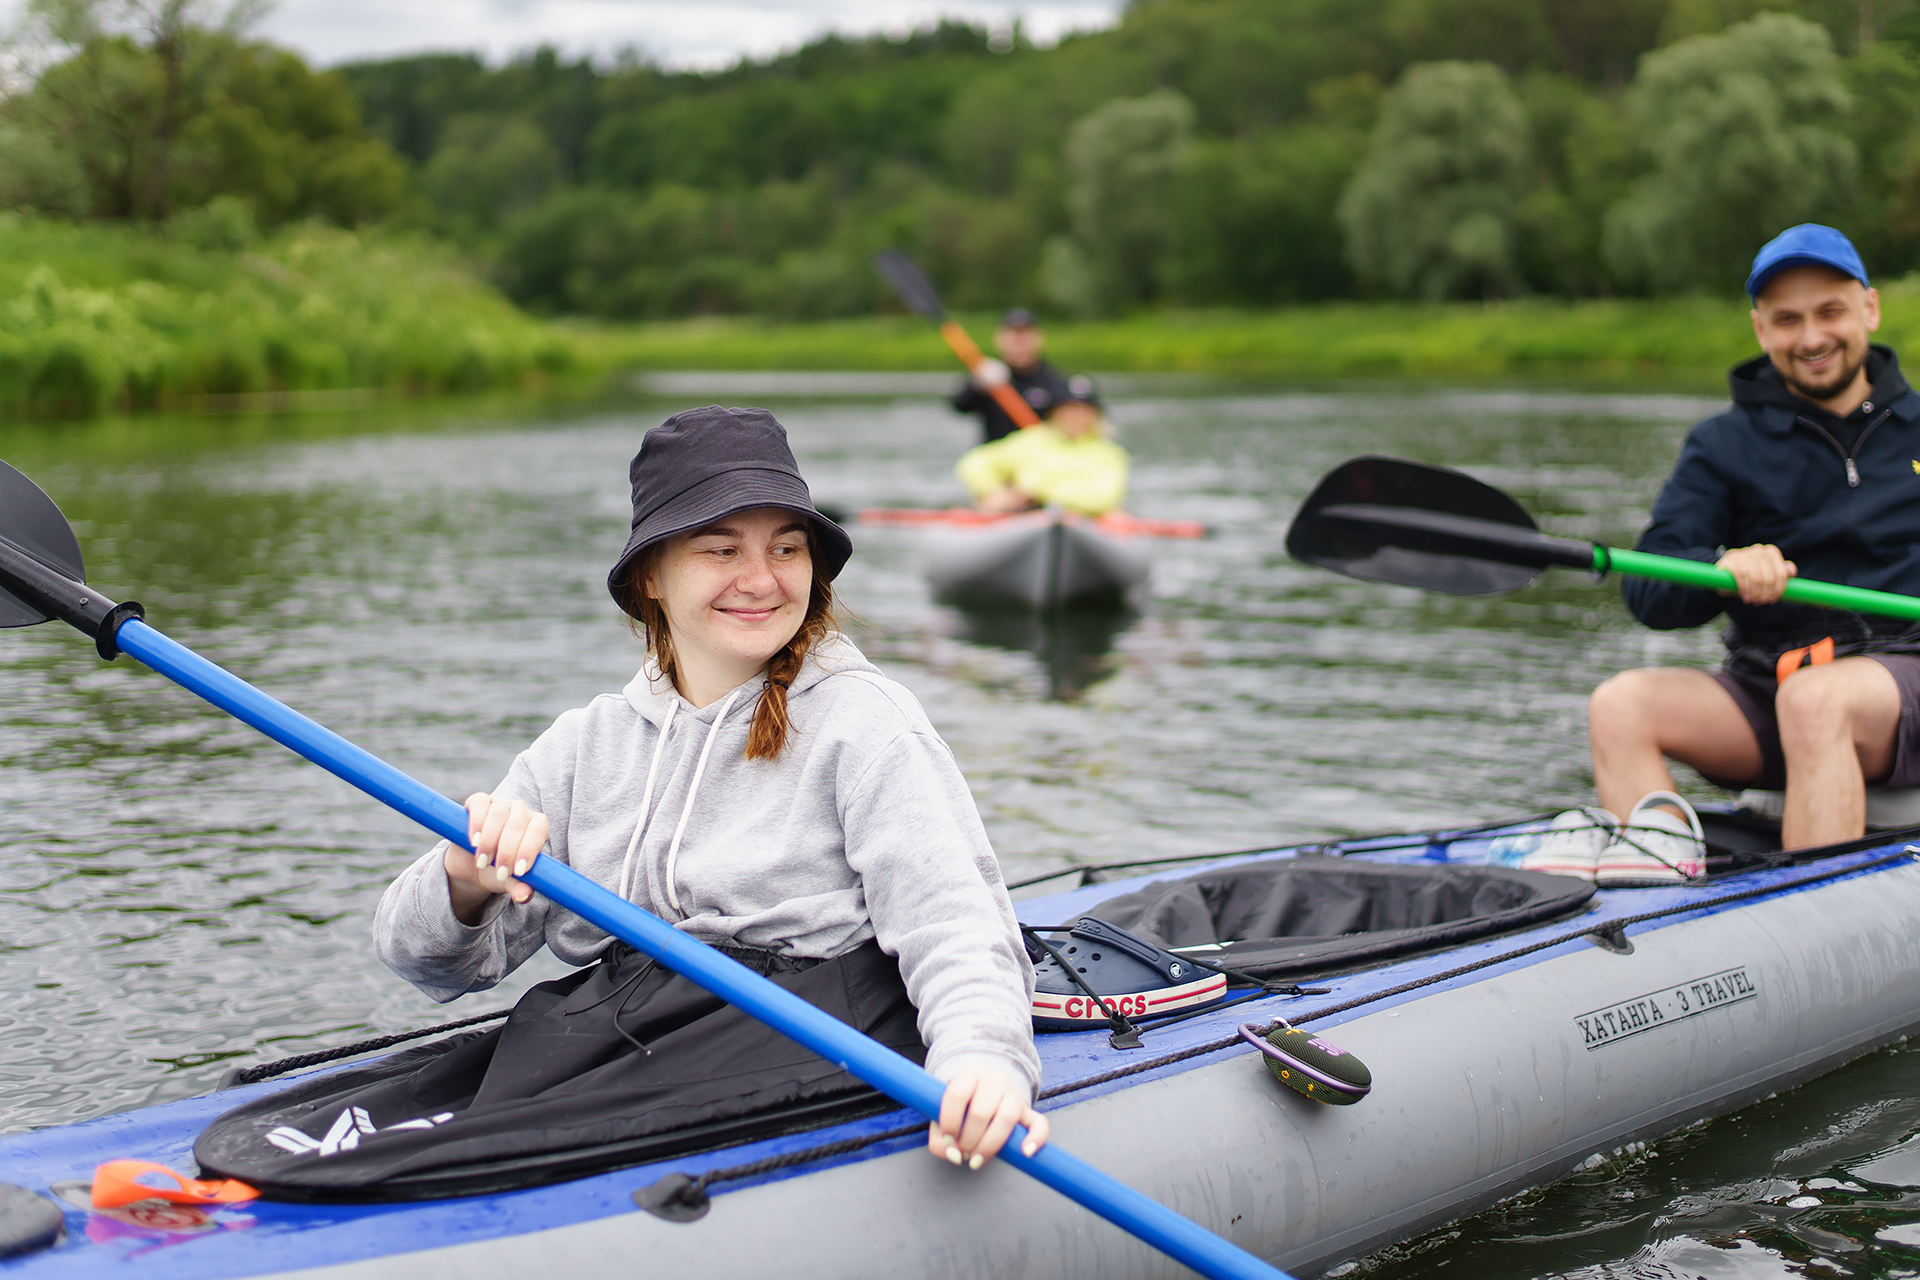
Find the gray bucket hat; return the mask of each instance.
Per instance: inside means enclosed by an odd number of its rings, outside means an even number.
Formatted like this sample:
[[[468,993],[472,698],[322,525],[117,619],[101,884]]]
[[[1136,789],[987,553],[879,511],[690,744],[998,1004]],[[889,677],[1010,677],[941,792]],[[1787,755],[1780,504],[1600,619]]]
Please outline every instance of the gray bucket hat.
[[[814,527],[814,568],[829,581],[836,578],[853,551],[848,533],[816,509],[788,444],[786,430],[768,411],[756,408],[724,408],[716,405],[680,412],[647,433],[630,466],[633,511],[630,538],[608,577],[608,589],[616,603],[633,616],[624,583],[633,563],[646,548],[665,539],[703,527],[727,515],[759,507],[777,507],[808,516]]]

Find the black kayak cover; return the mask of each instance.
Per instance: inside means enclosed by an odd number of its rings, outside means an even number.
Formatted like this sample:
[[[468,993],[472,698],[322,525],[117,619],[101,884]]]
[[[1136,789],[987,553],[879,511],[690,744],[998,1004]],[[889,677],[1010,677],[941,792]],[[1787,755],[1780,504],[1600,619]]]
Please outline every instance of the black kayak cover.
[[[321,1072],[218,1116],[198,1137],[193,1150],[203,1176],[239,1178],[274,1200],[401,1200],[467,1195],[550,1182],[891,1110],[895,1105],[840,1068],[644,956],[616,943],[602,962],[529,989],[503,1026],[466,1033],[341,1070]],[[872,941],[823,963],[726,948],[780,985],[917,1062],[926,1057],[897,964]]]
[[[1304,856],[1230,866],[1156,883],[1098,904],[1087,913],[1166,947],[1258,977],[1267,978],[1350,969],[1411,952],[1442,948],[1536,924],[1578,910],[1594,895],[1595,885],[1578,879],[1509,868],[1444,864],[1389,864],[1334,857]]]

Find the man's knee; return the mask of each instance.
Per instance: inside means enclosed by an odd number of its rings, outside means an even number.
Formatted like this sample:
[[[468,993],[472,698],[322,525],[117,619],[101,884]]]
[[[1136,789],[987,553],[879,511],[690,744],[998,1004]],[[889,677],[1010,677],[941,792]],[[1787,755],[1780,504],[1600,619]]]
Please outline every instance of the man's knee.
[[[1775,698],[1775,711],[1783,735],[1812,732],[1841,727],[1846,718],[1837,698],[1833,682],[1825,678],[1826,673],[1817,669],[1798,671],[1779,686]]]
[[[1650,730],[1658,704],[1658,670],[1638,669],[1617,673],[1595,688],[1589,699],[1589,727],[1591,735],[1602,740],[1628,735],[1642,735]]]
[[[1873,663],[1870,669],[1846,663],[1802,669],[1780,684],[1775,696],[1775,710],[1783,736],[1825,736],[1849,734],[1856,723],[1898,716],[1899,690],[1890,678],[1881,678],[1884,669]]]

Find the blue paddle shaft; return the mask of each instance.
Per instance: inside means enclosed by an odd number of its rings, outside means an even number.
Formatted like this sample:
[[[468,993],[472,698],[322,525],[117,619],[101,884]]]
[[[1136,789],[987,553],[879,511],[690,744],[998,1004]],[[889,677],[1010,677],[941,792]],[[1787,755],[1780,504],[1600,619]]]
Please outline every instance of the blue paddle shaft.
[[[542,855],[520,879],[541,894],[848,1071],[899,1102],[933,1119],[938,1114],[945,1086],[927,1071],[797,996],[611,892],[553,858]],[[121,624],[115,637],[120,650],[453,843],[471,849],[465,808],[134,618]],[[1050,1144],[1030,1158],[1018,1150],[1027,1132],[1017,1126],[1000,1158],[1212,1280],[1288,1280],[1285,1274],[1146,1196]]]

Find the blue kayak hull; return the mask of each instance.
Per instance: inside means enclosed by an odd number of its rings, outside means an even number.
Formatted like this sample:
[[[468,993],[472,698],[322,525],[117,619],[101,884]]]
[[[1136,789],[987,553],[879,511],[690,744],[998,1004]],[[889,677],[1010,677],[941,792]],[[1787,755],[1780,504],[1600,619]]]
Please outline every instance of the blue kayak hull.
[[[1920,909],[1920,865],[1897,843],[1812,864],[1733,875],[1706,887],[1602,892],[1576,917],[1321,981],[1329,995],[1261,998],[1147,1034],[1145,1050],[1114,1050],[1100,1031],[1039,1037],[1048,1088],[1191,1050],[1207,1051],[1074,1092],[1048,1104],[1058,1142],[1278,1266],[1307,1276],[1814,1076],[1899,1037],[1920,1022],[1920,958],[1910,940]],[[90,1211],[76,1188],[102,1160],[131,1156],[190,1171],[192,1139],[211,1117],[279,1081],[0,1140],[0,1179],[64,1198],[66,1237],[54,1248],[0,1262],[0,1276],[232,1277],[283,1274],[363,1278],[685,1275],[763,1278],[774,1261],[784,1280],[857,1276],[1166,1276],[1180,1273],[1163,1257],[1004,1166],[971,1174],[928,1158],[921,1138],[898,1139],[753,1179],[717,1184],[707,1216],[681,1225],[635,1210],[632,1193],[669,1173],[699,1174],[902,1125],[903,1112],[531,1190],[448,1201],[365,1205],[248,1204],[213,1210]],[[1373,1094],[1352,1106],[1323,1106],[1279,1086],[1245,1045],[1207,1050],[1242,1022],[1295,1017],[1380,996],[1310,1025],[1372,1068]],[[1051,924],[1149,882],[1191,873],[1186,867],[1022,901],[1022,918]],[[1487,861],[1498,844],[1476,839],[1361,857]],[[1624,948],[1579,933],[1670,908],[1679,913],[1623,926]]]

